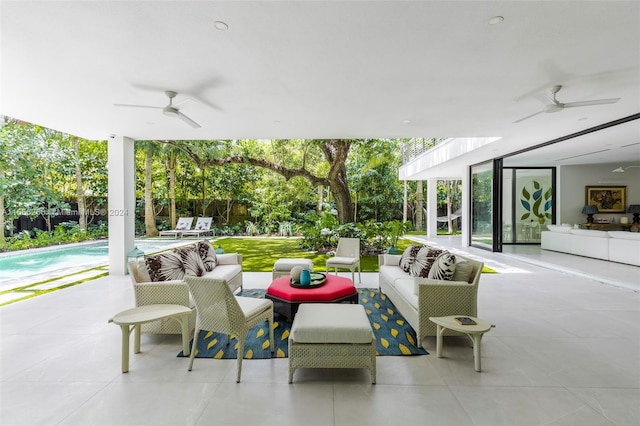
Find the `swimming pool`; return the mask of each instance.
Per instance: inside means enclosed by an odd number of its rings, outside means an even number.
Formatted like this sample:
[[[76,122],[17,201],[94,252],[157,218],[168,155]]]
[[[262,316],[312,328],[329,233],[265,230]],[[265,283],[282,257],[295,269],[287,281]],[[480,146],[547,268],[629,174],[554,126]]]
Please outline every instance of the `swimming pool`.
[[[52,247],[40,250],[31,250],[27,253],[8,253],[0,258],[0,282],[61,269],[86,265],[88,268],[108,264],[108,241],[100,241],[102,242],[75,245],[71,246]],[[135,244],[139,249],[148,254],[184,244],[185,242],[154,240],[136,240]]]

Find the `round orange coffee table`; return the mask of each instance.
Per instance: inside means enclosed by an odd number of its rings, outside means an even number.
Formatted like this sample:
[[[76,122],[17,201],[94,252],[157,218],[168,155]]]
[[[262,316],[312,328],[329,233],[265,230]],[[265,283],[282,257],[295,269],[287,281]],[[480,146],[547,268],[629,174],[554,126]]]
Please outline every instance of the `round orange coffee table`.
[[[286,317],[288,321],[292,321],[301,303],[333,303],[348,302],[358,304],[358,295],[357,290],[351,279],[341,277],[334,275],[327,274],[327,280],[322,286],[296,287],[292,287],[290,283],[290,276],[287,276],[275,279],[268,288],[265,297],[273,301],[274,305],[274,311]]]

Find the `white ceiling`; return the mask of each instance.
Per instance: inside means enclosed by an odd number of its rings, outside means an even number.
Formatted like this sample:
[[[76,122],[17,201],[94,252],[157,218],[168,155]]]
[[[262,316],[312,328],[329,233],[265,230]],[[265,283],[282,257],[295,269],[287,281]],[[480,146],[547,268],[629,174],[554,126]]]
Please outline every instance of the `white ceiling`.
[[[1,40],[0,113],[90,139],[105,139],[111,134],[146,139],[324,138],[498,136],[502,139],[474,155],[490,158],[640,112],[640,1],[375,1],[1,1],[0,6]],[[608,133],[575,140],[550,158],[564,158],[611,144],[610,155],[601,162],[640,162],[639,144],[624,150],[617,147],[640,142],[638,120]],[[564,86],[557,98],[565,102],[621,97],[617,104],[568,109],[554,114],[541,114],[516,125],[512,122],[542,109],[536,96],[558,83]],[[197,130],[154,109],[116,108],[115,103],[166,106],[165,90],[178,91],[181,111],[202,125]],[[500,14],[505,22],[492,26],[487,21]],[[215,20],[228,24],[226,32],[215,29]]]

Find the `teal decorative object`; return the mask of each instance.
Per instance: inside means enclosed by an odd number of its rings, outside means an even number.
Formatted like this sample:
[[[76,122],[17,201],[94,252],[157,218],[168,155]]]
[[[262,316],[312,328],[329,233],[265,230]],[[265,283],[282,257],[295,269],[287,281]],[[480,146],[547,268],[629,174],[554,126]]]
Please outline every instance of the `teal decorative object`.
[[[309,285],[311,281],[310,271],[308,269],[304,269],[301,271],[300,278],[300,284],[303,285]]]
[[[225,254],[225,252],[222,248],[219,244],[215,251],[217,255],[218,254]]]
[[[132,260],[136,260],[140,258],[144,257],[144,252],[141,250],[136,247],[138,246],[134,246],[132,250],[127,253],[127,262],[128,262]],[[128,275],[129,274],[128,267],[124,274]]]

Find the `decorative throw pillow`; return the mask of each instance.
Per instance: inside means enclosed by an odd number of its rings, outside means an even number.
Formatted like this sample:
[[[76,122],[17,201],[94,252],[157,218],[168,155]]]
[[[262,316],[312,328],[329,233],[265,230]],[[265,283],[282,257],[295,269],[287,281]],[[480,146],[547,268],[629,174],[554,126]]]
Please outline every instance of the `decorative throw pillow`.
[[[427,277],[432,264],[440,253],[443,251],[439,249],[433,249],[426,246],[418,245],[413,245],[407,248],[401,257],[400,262],[400,267],[406,272],[415,277]]]
[[[217,258],[216,253],[214,248],[211,244],[209,240],[205,239],[204,241],[198,242],[196,246],[200,257],[204,266],[205,271],[209,272],[213,270],[217,265]]]
[[[189,246],[176,249],[173,250],[178,253],[182,261],[184,268],[184,275],[199,277],[203,275],[205,271],[205,266],[200,256],[198,248],[194,245],[189,245]]]
[[[468,283],[471,279],[473,270],[473,266],[470,262],[466,261],[460,261],[456,263],[455,271],[452,278],[452,281],[463,281]]]
[[[456,268],[455,255],[447,251],[444,251],[435,259],[428,273],[428,278],[432,279],[443,280],[451,280],[454,274]]]
[[[399,263],[400,268],[405,272],[409,273],[412,264],[414,263],[416,255],[421,248],[426,246],[420,245],[411,245],[402,253]]]
[[[185,269],[181,257],[178,253],[172,251],[150,256],[145,256],[145,262],[152,282],[172,280],[183,280],[185,273]]]

